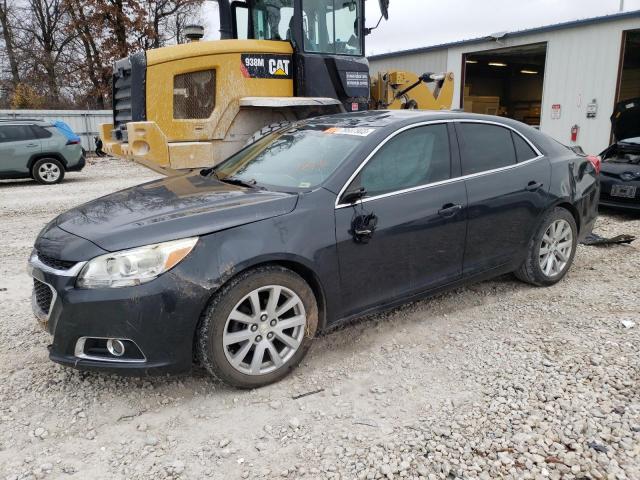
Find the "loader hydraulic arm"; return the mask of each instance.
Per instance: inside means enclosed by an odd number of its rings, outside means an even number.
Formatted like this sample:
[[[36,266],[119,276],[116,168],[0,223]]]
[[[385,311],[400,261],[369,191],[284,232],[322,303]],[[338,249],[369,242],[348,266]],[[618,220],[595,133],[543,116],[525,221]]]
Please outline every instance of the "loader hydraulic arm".
[[[450,109],[453,97],[453,73],[426,73],[419,75],[412,72],[396,71],[380,72],[372,81],[371,93],[372,109],[424,109],[433,110]],[[426,85],[433,84],[433,89]]]
[[[405,89],[400,91],[395,94],[395,98],[399,99],[413,89],[422,83],[428,83],[437,82],[434,91],[434,97],[438,96],[437,92],[441,89],[443,85],[446,78],[446,74],[441,74],[425,73],[418,78],[418,80]]]

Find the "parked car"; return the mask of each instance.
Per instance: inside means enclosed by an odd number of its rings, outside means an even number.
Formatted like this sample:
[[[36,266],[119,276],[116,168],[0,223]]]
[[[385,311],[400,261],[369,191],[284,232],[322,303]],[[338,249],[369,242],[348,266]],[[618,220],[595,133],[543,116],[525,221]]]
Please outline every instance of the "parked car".
[[[78,136],[74,139],[68,137],[69,134],[50,123],[41,120],[23,119],[1,119],[0,124],[0,178],[5,179],[30,177],[43,184],[54,184],[62,181],[66,172],[83,170],[85,164],[85,157]]]
[[[614,136],[617,141],[600,154],[602,161],[601,179],[602,189],[600,204],[606,206],[621,209],[640,211],[640,97],[620,102],[617,106],[611,118]]]
[[[573,261],[578,240],[590,232],[597,215],[599,184],[593,163],[525,124],[502,118],[451,112],[375,111],[316,118],[287,127],[253,143],[214,168],[158,180],[102,197],[58,216],[38,235],[29,263],[34,281],[33,311],[53,336],[50,359],[77,368],[143,374],[189,370],[194,354],[212,375],[238,387],[257,387],[281,379],[303,358],[317,332],[335,323],[379,311],[467,283],[515,271],[518,278],[537,286],[553,285],[565,276]]]

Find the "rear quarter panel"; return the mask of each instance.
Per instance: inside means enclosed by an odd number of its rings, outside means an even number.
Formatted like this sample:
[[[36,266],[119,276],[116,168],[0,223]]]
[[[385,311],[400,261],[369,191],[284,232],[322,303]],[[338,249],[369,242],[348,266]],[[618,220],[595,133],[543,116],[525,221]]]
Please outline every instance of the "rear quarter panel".
[[[574,213],[578,216],[579,239],[583,238],[590,233],[597,217],[600,186],[600,182],[593,166],[587,157],[576,155],[568,149],[566,152],[558,152],[552,155],[550,159],[552,170],[550,192],[555,199],[554,204],[568,203],[574,207]]]
[[[42,148],[39,157],[40,158],[46,157],[48,155],[55,157],[61,157],[66,168],[70,168],[76,166],[82,157],[82,146],[79,144],[73,144],[67,145],[68,138],[58,131],[56,127],[51,127],[46,129],[53,134],[51,137],[41,139],[41,144]]]

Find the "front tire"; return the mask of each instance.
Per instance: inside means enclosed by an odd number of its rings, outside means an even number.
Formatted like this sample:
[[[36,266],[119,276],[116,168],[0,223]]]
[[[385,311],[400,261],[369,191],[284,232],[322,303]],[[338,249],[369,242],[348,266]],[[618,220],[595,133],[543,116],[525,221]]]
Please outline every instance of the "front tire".
[[[302,278],[291,270],[278,266],[264,266],[243,273],[234,278],[215,295],[203,315],[196,335],[196,353],[199,361],[213,376],[230,385],[241,388],[256,388],[278,381],[288,374],[305,356],[316,333],[318,321],[317,303],[312,290]]]
[[[546,214],[540,226],[529,243],[526,260],[515,273],[516,277],[525,282],[538,286],[550,286],[560,281],[567,273],[573,262],[577,246],[578,235],[576,222],[572,214],[564,208],[557,207]]]
[[[35,162],[32,168],[32,175],[35,180],[42,184],[47,184],[47,185],[59,183],[63,180],[65,172],[62,164],[58,160],[51,158],[44,158]]]

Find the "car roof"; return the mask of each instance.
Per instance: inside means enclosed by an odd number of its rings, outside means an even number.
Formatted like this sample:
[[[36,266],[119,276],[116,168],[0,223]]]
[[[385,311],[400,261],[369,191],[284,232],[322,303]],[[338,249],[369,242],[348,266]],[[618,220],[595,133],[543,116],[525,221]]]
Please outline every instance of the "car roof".
[[[4,118],[0,118],[0,125],[13,124],[19,125],[28,124],[50,125],[50,122],[46,122],[42,119],[32,118],[10,118],[6,117]]]
[[[309,124],[318,123],[340,127],[398,127],[402,125],[429,121],[448,120],[471,120],[501,123],[514,128],[529,127],[522,123],[508,118],[489,115],[484,115],[452,110],[429,111],[425,110],[369,110],[371,111],[354,112],[330,115],[312,118],[304,122]]]
[[[349,128],[368,127],[377,129],[379,134],[383,136],[403,127],[423,122],[452,121],[463,121],[468,120],[495,123],[514,129],[526,137],[529,141],[533,142],[540,151],[545,154],[562,150],[561,145],[538,129],[513,119],[503,117],[470,113],[458,110],[441,110],[437,111],[419,110],[372,110],[330,115],[312,118],[302,121],[302,124]],[[378,135],[372,136],[375,142],[379,140]]]

